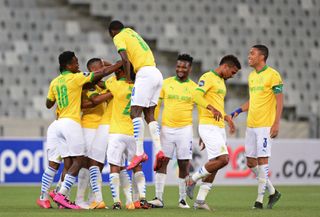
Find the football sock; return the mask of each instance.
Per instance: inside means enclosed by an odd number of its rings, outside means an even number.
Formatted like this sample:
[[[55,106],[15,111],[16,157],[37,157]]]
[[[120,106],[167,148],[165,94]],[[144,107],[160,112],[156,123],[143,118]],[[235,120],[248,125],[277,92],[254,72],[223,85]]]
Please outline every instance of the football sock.
[[[142,171],[137,171],[139,172],[134,173],[134,175],[137,186],[139,193],[139,197],[140,199],[144,199],[146,198],[145,194],[146,196],[146,182],[144,174]]]
[[[89,183],[90,178],[89,175],[89,170],[85,168],[81,168],[78,175],[78,183],[76,197],[75,201],[78,203],[83,202],[84,200],[85,193]]]
[[[135,180],[134,174],[132,177],[132,188],[133,192],[132,194],[134,203],[136,201],[138,201],[140,200],[139,192],[136,181]]]
[[[92,166],[89,168],[90,176],[90,183],[92,190],[93,194],[94,192],[96,202],[101,202],[103,200],[102,195],[100,179],[101,175],[100,170],[98,166]]]
[[[42,176],[41,187],[41,194],[40,198],[43,199],[41,200],[48,199],[48,192],[53,182],[54,178],[55,175],[57,171],[51,167],[49,165],[45,171]]]
[[[126,204],[128,204],[132,203],[132,191],[130,178],[128,173],[127,170],[121,170],[120,173],[120,185],[123,190],[124,194],[126,198]]]
[[[178,179],[179,185],[179,201],[183,200],[181,199],[186,200],[186,182],[185,178],[180,178]]]
[[[142,117],[136,117],[138,118],[134,118],[132,121],[134,129],[134,136],[136,143],[137,148],[136,151],[136,155],[142,155],[144,152],[143,142],[144,138],[144,123]]]
[[[205,166],[202,166],[197,172],[192,175],[192,180],[196,182],[200,179],[204,178],[205,177],[210,174],[206,169]]]
[[[212,189],[212,183],[203,182],[200,186],[199,191],[197,197],[196,201],[197,200],[202,201],[205,201],[206,197],[211,189]]]
[[[156,197],[161,200],[163,200],[163,195],[164,189],[166,178],[166,174],[162,173],[158,173],[158,171],[155,175],[155,185]]]
[[[268,176],[268,165],[266,164],[262,165],[259,165],[258,168],[258,195],[256,201],[263,203],[263,199],[266,187]]]
[[[159,126],[157,121],[153,121],[149,123],[149,127],[150,135],[151,135],[155,150],[156,155],[162,148],[161,149],[160,136],[160,131]]]
[[[72,186],[75,182],[76,181],[76,177],[69,174],[66,174],[63,182],[62,183],[61,187],[59,191],[59,193],[63,194],[63,195],[67,196],[67,195],[70,190]]]
[[[267,180],[267,188],[270,195],[273,195],[275,193],[275,189],[271,182],[269,178]],[[252,171],[255,175],[257,179],[258,176],[258,166],[251,168]]]
[[[119,173],[111,173],[109,177],[111,191],[112,193],[113,200],[116,204],[116,202],[120,202],[120,198],[119,191],[120,186]]]

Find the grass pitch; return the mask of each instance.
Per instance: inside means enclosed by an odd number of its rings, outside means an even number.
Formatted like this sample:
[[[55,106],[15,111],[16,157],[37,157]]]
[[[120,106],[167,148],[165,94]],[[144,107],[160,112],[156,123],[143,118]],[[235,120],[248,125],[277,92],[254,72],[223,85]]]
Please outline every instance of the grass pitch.
[[[241,186],[222,186],[214,187],[207,197],[207,203],[216,211],[210,212],[205,210],[181,209],[177,207],[178,203],[178,186],[169,186],[165,188],[165,194],[164,198],[165,208],[161,209],[139,210],[82,210],[78,211],[72,210],[58,210],[54,204],[54,208],[49,210],[42,209],[37,206],[35,202],[39,195],[40,187],[21,186],[17,187],[0,186],[0,217],[58,217],[62,216],[75,217],[89,216],[98,217],[115,217],[120,216],[141,217],[145,216],[160,217],[177,217],[181,216],[186,217],[205,217],[209,216],[222,217],[252,217],[256,216],[263,217],[311,217],[320,216],[320,186],[280,186],[277,188],[282,194],[281,198],[272,210],[265,209],[263,210],[252,210],[251,208],[256,197],[257,187],[253,186],[239,187]],[[109,187],[104,186],[104,197],[107,205],[111,207],[112,203],[111,195]],[[147,189],[147,199],[152,200],[154,193],[154,187],[150,185]],[[189,204],[191,207],[194,202],[188,199]],[[267,196],[265,196],[265,205],[267,202]]]

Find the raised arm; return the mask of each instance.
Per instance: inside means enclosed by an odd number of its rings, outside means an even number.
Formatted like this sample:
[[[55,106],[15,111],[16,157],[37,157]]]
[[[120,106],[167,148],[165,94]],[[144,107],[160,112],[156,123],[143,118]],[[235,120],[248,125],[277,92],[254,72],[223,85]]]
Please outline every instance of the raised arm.
[[[126,50],[123,50],[119,52],[119,54],[121,57],[123,63],[123,67],[126,74],[126,80],[130,82],[131,80],[130,74],[131,68],[131,64],[128,58],[128,56]]]
[[[94,74],[92,79],[91,82],[96,82],[102,79],[102,78],[111,74],[122,66],[122,61],[119,61],[113,65],[109,66],[106,66],[97,71],[93,72]]]

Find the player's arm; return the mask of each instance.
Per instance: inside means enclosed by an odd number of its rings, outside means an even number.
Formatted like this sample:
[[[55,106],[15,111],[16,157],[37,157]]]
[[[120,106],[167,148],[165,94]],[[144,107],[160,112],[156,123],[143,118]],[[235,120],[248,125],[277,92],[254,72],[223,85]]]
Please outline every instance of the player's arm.
[[[279,131],[280,120],[283,108],[283,94],[282,92],[280,93],[275,94],[276,100],[276,115],[275,120],[271,128],[270,133],[270,137],[273,138],[274,138],[278,135]]]
[[[102,78],[107,76],[111,74],[122,66],[122,61],[119,61],[113,65],[109,66],[105,66],[99,70],[92,73],[91,82],[97,82],[102,79]]]
[[[52,100],[48,99],[46,101],[46,106],[49,110],[50,109],[54,106],[55,102],[56,101],[50,101]]]
[[[126,74],[126,80],[129,82],[131,82],[131,78],[130,74],[131,68],[131,64],[128,58],[128,56],[126,50],[121,50],[120,49],[119,54],[121,57],[123,63],[123,67]]]
[[[112,96],[111,92],[101,94],[93,95],[88,99],[90,100],[83,100],[81,104],[81,108],[92,108],[106,101],[108,101],[112,99],[113,98],[113,94]]]
[[[237,109],[230,114],[231,116],[231,118],[233,118],[237,117],[240,113],[245,112],[247,112],[249,108],[249,99],[247,102],[242,105]]]
[[[224,120],[228,123],[229,129],[230,134],[233,134],[235,132],[236,128],[231,116],[232,115],[225,115],[224,118]]]
[[[204,93],[202,89],[198,89],[198,87],[194,92],[193,98],[195,103],[198,105],[203,107],[209,110],[213,115],[215,120],[219,121],[222,117],[222,116],[221,112],[216,109],[209,103],[207,101],[204,97]]]

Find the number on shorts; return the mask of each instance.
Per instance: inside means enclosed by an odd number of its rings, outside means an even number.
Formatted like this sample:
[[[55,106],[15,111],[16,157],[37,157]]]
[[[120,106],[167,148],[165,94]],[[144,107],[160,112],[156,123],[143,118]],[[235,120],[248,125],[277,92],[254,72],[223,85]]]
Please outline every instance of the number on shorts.
[[[60,108],[64,108],[68,106],[68,98],[67,89],[66,85],[62,85],[60,86],[56,86],[56,88],[58,96],[58,107]]]

